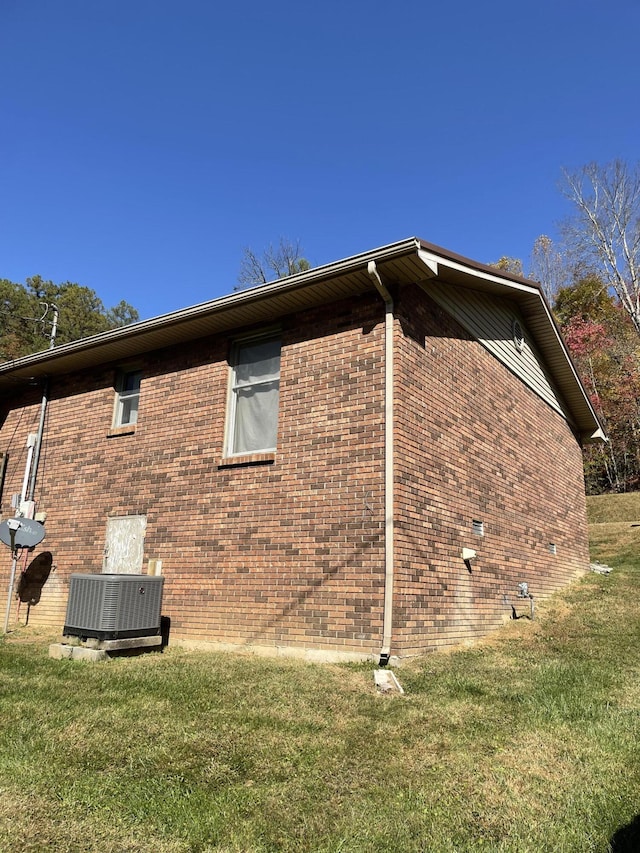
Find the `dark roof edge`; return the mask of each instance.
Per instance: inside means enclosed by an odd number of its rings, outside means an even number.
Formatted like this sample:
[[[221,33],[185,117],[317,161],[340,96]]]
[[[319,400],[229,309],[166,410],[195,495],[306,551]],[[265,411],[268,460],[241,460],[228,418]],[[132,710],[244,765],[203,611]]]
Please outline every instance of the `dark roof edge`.
[[[435,244],[429,243],[423,240],[417,239],[417,241],[424,250],[435,253],[444,259],[453,261],[470,268],[493,276],[506,279],[523,285],[541,290],[540,282],[501,269],[495,266],[483,263],[451,251]]]

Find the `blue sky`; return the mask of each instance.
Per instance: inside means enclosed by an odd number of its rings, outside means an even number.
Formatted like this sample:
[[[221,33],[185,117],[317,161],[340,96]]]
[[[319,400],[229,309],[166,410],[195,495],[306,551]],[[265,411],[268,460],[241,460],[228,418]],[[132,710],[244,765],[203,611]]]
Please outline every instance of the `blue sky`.
[[[617,158],[639,161],[638,52],[640,5],[637,0],[437,3],[325,0],[320,4],[246,1],[235,6],[198,0],[4,0],[0,5],[0,277],[21,281],[34,273],[55,281],[75,281],[95,289],[108,308],[125,298],[146,318],[217,297],[234,289],[244,246],[259,250],[283,236],[300,241],[312,266],[326,263],[414,235],[486,263],[508,254],[528,261],[533,241],[541,232],[555,237],[557,222],[571,211],[558,190],[561,168]]]

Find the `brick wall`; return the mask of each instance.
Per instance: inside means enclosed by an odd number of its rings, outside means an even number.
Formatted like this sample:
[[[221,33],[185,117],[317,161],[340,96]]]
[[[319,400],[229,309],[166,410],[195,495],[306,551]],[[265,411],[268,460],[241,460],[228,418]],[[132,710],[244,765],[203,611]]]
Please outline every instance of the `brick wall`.
[[[45,548],[52,550],[57,567],[29,621],[62,629],[70,573],[101,570],[107,517],[138,514],[147,515],[144,561],[161,558],[165,577],[163,613],[170,617],[172,637],[246,645],[378,654],[382,643],[384,564],[384,306],[374,293],[283,319],[278,450],[235,465],[223,458],[230,336],[210,338],[143,356],[134,366],[143,371],[138,425],[133,433],[110,436],[117,364],[53,381],[36,496],[39,511],[47,511]],[[480,636],[508,612],[502,598],[526,580],[535,596],[553,591],[586,565],[586,526],[580,450],[566,423],[419,290],[409,286],[397,294],[396,349],[396,546],[393,653],[406,655]],[[10,494],[21,489],[28,433],[38,429],[40,391],[29,387],[22,398],[12,398],[0,430],[0,448],[10,454],[1,512],[8,516]],[[461,547],[476,548],[479,557],[470,574],[460,557]],[[6,589],[11,555],[0,551],[0,589]],[[484,522],[484,537],[473,536],[472,520]],[[546,548],[551,541],[558,547],[555,557]]]
[[[511,612],[503,597],[516,595],[518,582],[527,582],[534,597],[551,593],[588,566],[586,512],[580,448],[567,423],[417,288],[405,288],[398,301],[396,343],[398,350],[396,425],[397,455],[396,482],[396,539],[394,631],[396,650],[406,655],[479,637]],[[478,551],[470,572],[460,557],[463,546]],[[473,535],[473,520],[484,522],[484,536]],[[549,543],[556,544],[557,554],[550,554]]]
[[[373,296],[308,311],[283,320],[278,451],[245,465],[222,464],[230,338],[202,339],[189,346],[150,354],[136,362],[143,372],[138,423],[134,434],[110,436],[117,364],[52,382],[41,470],[36,495],[39,510],[47,511],[47,537],[41,548],[51,549],[57,566],[30,621],[62,627],[70,573],[101,570],[107,516],[146,514],[145,560],[162,558],[165,581],[163,612],[171,618],[172,636],[241,644],[299,646],[370,653],[379,649],[382,618],[383,550],[383,305]],[[1,512],[9,514],[9,494],[20,489],[26,456],[26,434],[37,429],[40,397],[32,392],[30,400],[9,412],[0,432],[1,447],[11,453]],[[4,587],[10,563],[8,549],[0,554]]]

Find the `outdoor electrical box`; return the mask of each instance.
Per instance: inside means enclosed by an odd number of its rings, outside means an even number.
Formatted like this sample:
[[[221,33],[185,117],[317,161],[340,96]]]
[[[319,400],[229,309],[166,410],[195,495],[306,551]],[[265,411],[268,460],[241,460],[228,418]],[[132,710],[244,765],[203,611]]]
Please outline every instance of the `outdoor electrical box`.
[[[161,607],[164,578],[137,574],[87,574],[77,573],[71,575],[68,601],[63,632],[64,636],[93,637],[108,640],[159,635],[161,631]]]

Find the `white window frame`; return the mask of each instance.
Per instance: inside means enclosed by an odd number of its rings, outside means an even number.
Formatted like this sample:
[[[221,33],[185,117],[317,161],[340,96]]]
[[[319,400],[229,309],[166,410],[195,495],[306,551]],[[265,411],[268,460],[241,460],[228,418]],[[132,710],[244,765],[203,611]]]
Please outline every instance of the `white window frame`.
[[[126,427],[132,427],[136,425],[138,420],[139,405],[141,390],[142,370],[133,368],[120,370],[118,373],[116,385],[116,396],[114,408],[113,423],[113,428]],[[136,415],[134,420],[123,421],[123,414],[126,402],[137,398],[138,404],[135,410]],[[128,377],[138,375],[137,387],[132,390],[125,390]]]
[[[273,445],[256,448],[235,450],[237,426],[237,391],[241,388],[264,386],[275,384],[278,390],[278,404],[275,415],[276,419],[276,436],[279,416],[279,403],[280,369],[276,380],[272,379],[241,384],[236,379],[236,369],[239,364],[239,355],[243,349],[248,346],[275,341],[279,342],[281,350],[281,335],[278,329],[261,334],[238,338],[232,344],[229,363],[229,381],[227,405],[226,437],[225,446],[225,457],[238,457],[250,455],[257,453],[270,453],[276,451],[276,441]]]

